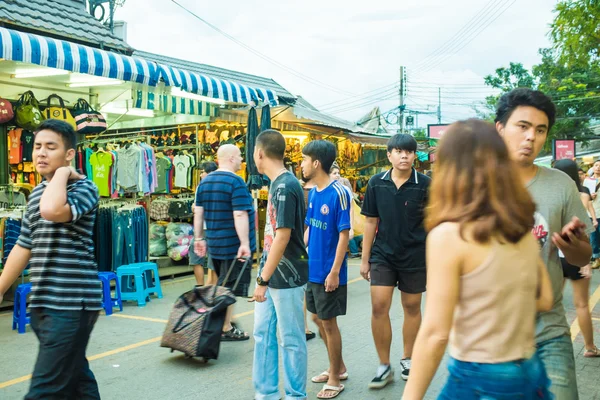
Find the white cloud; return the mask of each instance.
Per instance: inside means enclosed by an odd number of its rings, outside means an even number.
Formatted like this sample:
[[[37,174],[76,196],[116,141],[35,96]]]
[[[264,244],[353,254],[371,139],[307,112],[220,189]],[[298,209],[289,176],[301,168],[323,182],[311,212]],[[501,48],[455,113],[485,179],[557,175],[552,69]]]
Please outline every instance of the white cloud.
[[[367,2],[332,0],[307,0],[300,2],[267,0],[252,2],[237,0],[204,2],[177,0],[206,20],[260,52],[311,77],[347,92],[360,94],[398,81],[400,65],[415,65],[449,39],[489,2],[482,0],[462,0],[451,2],[440,0],[371,0]],[[549,45],[547,34],[555,1],[541,0],[518,0],[501,16],[456,55],[452,55],[428,72],[409,73],[408,107],[424,110],[428,104],[437,104],[437,90],[433,84],[444,84],[442,109],[450,120],[472,115],[471,108],[458,105],[472,102],[486,95],[486,88],[454,85],[458,83],[483,84],[483,76],[512,61],[531,66],[539,60],[537,49]],[[133,48],[272,78],[291,92],[302,96],[315,105],[330,105],[347,97],[325,88],[307,82],[252,54],[213,30],[168,0],[126,0],[124,7],[118,9],[116,18],[128,22],[128,41]],[[338,104],[337,110],[353,108],[335,115],[354,121],[378,104],[385,110],[398,105],[397,97],[391,89],[381,97],[393,96],[392,99],[361,105],[369,100],[354,102],[342,108],[354,98]],[[420,116],[420,124],[434,121],[434,117]],[[480,18],[471,26],[484,25],[484,19]]]

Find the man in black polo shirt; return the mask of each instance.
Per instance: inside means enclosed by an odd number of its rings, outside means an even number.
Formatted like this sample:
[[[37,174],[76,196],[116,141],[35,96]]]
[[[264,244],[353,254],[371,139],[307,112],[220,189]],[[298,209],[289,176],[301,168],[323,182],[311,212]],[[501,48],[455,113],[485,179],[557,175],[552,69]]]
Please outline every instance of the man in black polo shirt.
[[[421,297],[426,288],[425,246],[426,234],[423,224],[425,206],[427,202],[430,178],[417,172],[413,167],[416,155],[417,141],[409,134],[397,134],[388,141],[388,158],[392,165],[392,169],[374,176],[370,179],[365,196],[362,212],[366,217],[362,256],[361,275],[371,282],[372,314],[372,329],[374,340],[380,360],[380,364],[375,377],[368,387],[374,389],[381,389],[393,380],[393,371],[390,364],[390,353],[392,334],[389,314],[395,286],[401,291],[401,298],[404,315],[403,337],[404,345],[404,354],[401,364],[401,375],[404,380],[408,380],[414,343],[421,323]]]

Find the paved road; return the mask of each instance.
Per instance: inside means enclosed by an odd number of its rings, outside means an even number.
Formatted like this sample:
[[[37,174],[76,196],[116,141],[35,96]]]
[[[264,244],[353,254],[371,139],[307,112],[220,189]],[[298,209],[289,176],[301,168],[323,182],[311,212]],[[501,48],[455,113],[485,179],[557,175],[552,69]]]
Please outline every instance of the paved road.
[[[154,300],[144,308],[128,304],[123,313],[109,317],[101,316],[93,334],[88,351],[92,368],[98,378],[102,399],[147,399],[151,400],[188,399],[253,399],[252,376],[253,341],[223,344],[219,360],[204,364],[196,360],[186,359],[181,355],[159,347],[159,342],[172,304],[179,294],[187,290],[194,283],[190,277],[162,283],[165,299]],[[378,364],[370,329],[370,301],[368,284],[360,279],[357,262],[351,262],[348,315],[340,319],[344,348],[344,357],[349,369],[350,378],[346,383],[346,390],[340,398],[367,400],[400,398],[405,384],[400,380],[380,391],[368,391],[367,386]],[[10,317],[4,314],[0,319],[0,400],[22,399],[29,386],[28,376],[31,372],[37,351],[37,342],[30,329],[24,336],[10,330]],[[600,359],[585,359],[582,355],[583,342],[580,333],[574,342],[581,400],[600,399],[600,387],[597,383],[600,372]],[[323,344],[316,339],[309,342],[309,377],[317,374],[327,367],[327,355]],[[400,360],[402,343],[401,332],[402,314],[399,298],[397,294],[392,311],[394,335],[392,355],[396,368]],[[237,320],[244,329],[251,331],[253,324],[253,305],[240,298],[236,307]],[[600,296],[600,273],[596,271],[592,283],[596,337],[600,341]],[[444,361],[427,395],[427,399],[434,399],[443,385],[445,378]],[[570,285],[566,285],[566,301],[570,323],[574,319]],[[321,385],[308,383],[309,398],[315,399]]]

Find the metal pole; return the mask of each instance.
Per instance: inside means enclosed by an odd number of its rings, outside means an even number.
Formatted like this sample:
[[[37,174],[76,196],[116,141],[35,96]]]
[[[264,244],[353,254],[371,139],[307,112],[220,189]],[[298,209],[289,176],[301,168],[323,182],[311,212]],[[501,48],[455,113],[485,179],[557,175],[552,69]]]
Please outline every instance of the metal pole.
[[[399,133],[403,133],[404,131],[404,113],[403,109],[404,103],[404,89],[405,83],[404,70],[404,66],[400,66],[400,77],[399,100]]]
[[[438,124],[441,124],[441,88],[438,88],[438,111],[437,115],[438,119]]]

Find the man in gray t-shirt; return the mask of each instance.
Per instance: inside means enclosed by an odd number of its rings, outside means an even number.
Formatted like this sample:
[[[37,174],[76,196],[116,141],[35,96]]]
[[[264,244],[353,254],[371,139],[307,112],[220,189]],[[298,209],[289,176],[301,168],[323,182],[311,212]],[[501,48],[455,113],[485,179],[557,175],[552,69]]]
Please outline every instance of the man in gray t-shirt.
[[[527,187],[537,206],[533,233],[538,239],[542,253],[542,257],[548,269],[553,287],[554,305],[551,311],[538,314],[536,326],[537,353],[544,365],[551,382],[551,390],[558,400],[578,400],[574,355],[564,308],[562,302],[563,276],[558,254],[558,249],[562,251],[570,264],[584,266],[589,263],[592,252],[587,235],[593,230],[579,196],[575,183],[565,174],[560,171],[536,166],[533,162],[544,146],[549,132],[555,121],[556,109],[550,98],[540,92],[524,88],[519,88],[503,95],[498,102],[496,116],[496,126],[499,133],[504,138],[512,157],[516,161],[519,168],[519,176]]]

